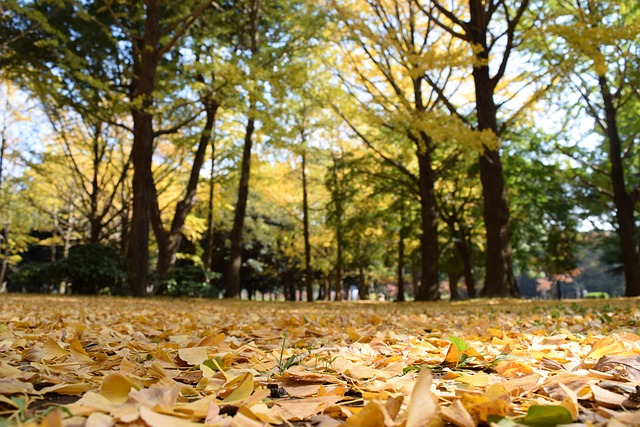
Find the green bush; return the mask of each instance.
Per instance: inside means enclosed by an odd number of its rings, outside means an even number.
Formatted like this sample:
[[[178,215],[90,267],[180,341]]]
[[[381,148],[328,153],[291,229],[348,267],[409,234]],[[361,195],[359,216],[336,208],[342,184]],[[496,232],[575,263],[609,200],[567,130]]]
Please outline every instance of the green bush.
[[[189,296],[187,297],[218,297],[218,289],[210,285],[207,280],[206,273],[203,269],[190,264],[180,266],[176,266],[173,271],[170,278],[166,282],[167,294],[175,297]]]
[[[11,292],[46,293],[50,291],[52,280],[51,263],[28,262],[20,265],[17,271],[11,274],[11,285],[7,288]]]
[[[101,293],[118,294],[127,294],[125,265],[119,253],[112,248],[101,244],[84,244],[71,247],[67,258],[57,262],[55,266],[55,274],[58,280],[70,282],[72,294],[97,294]]]

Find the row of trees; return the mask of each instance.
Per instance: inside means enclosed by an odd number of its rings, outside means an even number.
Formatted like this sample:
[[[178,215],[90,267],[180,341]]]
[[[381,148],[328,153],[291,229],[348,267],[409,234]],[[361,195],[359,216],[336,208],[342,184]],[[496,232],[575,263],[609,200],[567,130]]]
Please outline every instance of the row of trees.
[[[129,290],[138,296],[171,291],[176,264],[191,263],[205,272],[202,282],[218,284],[227,298],[239,297],[242,287],[255,291],[282,282],[288,298],[294,297],[297,283],[311,301],[317,287],[322,296],[344,297],[344,283],[357,283],[361,298],[370,291],[368,276],[395,282],[398,300],[405,298],[405,273],[410,270],[413,293],[418,300],[436,300],[444,273],[449,277],[452,299],[459,296],[456,284],[463,278],[467,296],[519,296],[514,270],[557,276],[576,270],[581,225],[590,218],[595,226],[616,229],[627,295],[640,295],[640,261],[636,239],[637,182],[640,92],[638,63],[639,7],[630,1],[498,0],[487,1],[393,0],[275,0],[96,2],[10,1],[1,21],[0,68],[5,89],[0,160],[3,277],[35,238],[33,229],[46,230],[51,260],[70,259],[73,246],[100,245],[114,248],[125,261]],[[30,124],[19,115],[25,92],[43,116],[30,112]],[[29,136],[25,129],[46,129],[46,134]]]

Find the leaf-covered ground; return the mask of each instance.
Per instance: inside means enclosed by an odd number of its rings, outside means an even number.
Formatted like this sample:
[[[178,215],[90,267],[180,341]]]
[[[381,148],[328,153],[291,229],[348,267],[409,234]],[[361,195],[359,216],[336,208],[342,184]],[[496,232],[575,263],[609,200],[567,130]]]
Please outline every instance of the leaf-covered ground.
[[[640,425],[640,300],[611,300],[566,302],[480,301],[457,303],[328,303],[298,304],[197,300],[95,298],[0,295],[0,425],[89,426],[179,426],[196,425],[223,426],[305,425],[314,426],[471,426],[495,423],[501,426],[570,424],[619,426]]]

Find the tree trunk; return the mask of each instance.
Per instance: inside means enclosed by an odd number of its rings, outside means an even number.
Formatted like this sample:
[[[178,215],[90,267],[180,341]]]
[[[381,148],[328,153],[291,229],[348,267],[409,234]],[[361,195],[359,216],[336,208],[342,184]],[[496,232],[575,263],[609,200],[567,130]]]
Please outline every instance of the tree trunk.
[[[248,120],[246,128],[242,160],[237,203],[234,215],[234,222],[230,237],[231,243],[229,263],[227,273],[227,281],[224,296],[224,298],[236,298],[240,297],[241,283],[242,245],[242,236],[246,210],[249,189],[250,167],[251,153],[253,141],[253,134],[255,130],[255,111],[256,105],[252,95],[250,93],[249,97]],[[251,19],[250,42],[251,44],[250,49],[253,55],[258,54],[258,21],[260,8],[260,4],[259,0],[253,0],[251,4],[250,21]]]
[[[151,170],[152,162],[154,134],[153,125],[153,116],[150,111],[153,104],[153,93],[158,62],[158,47],[160,36],[160,5],[156,2],[147,2],[144,32],[143,37],[136,49],[139,53],[134,52],[134,78],[130,90],[131,108],[133,123],[133,136],[132,159],[134,170],[132,186],[133,193],[132,216],[129,240],[129,266],[131,270],[130,283],[135,296],[143,296],[147,295],[149,259],[149,236],[150,208],[153,201],[152,189],[153,179]]]
[[[368,293],[366,281],[366,276],[364,272],[364,266],[360,264],[358,267],[358,277],[359,299],[362,300],[367,300],[368,298]]]
[[[617,229],[623,261],[626,288],[625,296],[640,296],[640,259],[638,252],[636,233],[634,205],[632,198],[627,190],[625,181],[622,148],[622,142],[617,127],[617,114],[609,87],[604,76],[599,76],[599,85],[604,105],[607,138],[609,142],[609,154],[611,166],[610,174],[613,190],[613,199],[616,209]]]
[[[335,288],[335,292],[334,301],[343,301],[343,275],[344,265],[342,243],[343,238],[342,233],[342,227],[339,222],[337,229],[337,254],[336,265]],[[337,220],[341,222],[341,219]]]
[[[422,233],[421,239],[422,251],[422,276],[420,288],[416,293],[416,300],[421,301],[430,301],[438,299],[438,272],[439,250],[437,221],[438,217],[435,193],[435,173],[432,167],[430,153],[423,147],[418,146],[419,182],[419,186],[421,209]]]
[[[99,214],[98,199],[101,191],[99,179],[100,169],[104,156],[104,150],[101,150],[100,141],[101,125],[96,125],[94,131],[95,133],[93,139],[93,163],[92,178],[90,195],[90,211],[89,216],[90,230],[89,243],[98,243],[100,239],[100,235],[102,227],[102,221]]]
[[[482,295],[488,297],[498,297],[519,296],[519,292],[513,271],[509,224],[509,215],[504,178],[500,156],[498,149],[485,148],[480,157],[480,175],[483,188],[484,208],[483,215],[486,228],[486,274]],[[485,4],[474,0],[470,0],[470,32],[471,42],[483,49],[477,56],[478,64],[473,67],[472,75],[474,80],[478,131],[490,130],[498,137],[497,110],[493,97],[497,79],[490,78],[489,65],[489,49],[487,45],[488,21],[491,17],[484,10]]]
[[[415,250],[411,255],[411,281],[413,290],[414,300],[417,295],[419,288],[420,284],[419,273],[418,275],[419,267],[419,263],[417,257],[417,253]]]
[[[213,256],[214,234],[214,222],[213,218],[214,208],[214,191],[215,155],[215,138],[211,138],[211,156],[210,161],[211,161],[209,181],[208,206],[207,211],[207,225],[205,245],[203,258],[205,270],[208,272],[212,272]]]
[[[201,169],[205,159],[207,149],[214,127],[218,105],[208,103],[205,107],[206,115],[206,121],[198,144],[184,198],[177,204],[172,222],[169,231],[164,230],[156,197],[154,197],[153,212],[151,217],[158,245],[158,259],[156,269],[159,284],[158,293],[163,293],[166,279],[175,266],[177,255],[182,239],[182,233],[186,219],[196,202],[197,187]]]
[[[450,294],[450,298],[453,302],[453,300],[459,300],[460,298],[458,284],[463,275],[458,272],[449,272],[448,275]]]
[[[307,298],[308,303],[313,301],[313,274],[311,266],[311,250],[310,241],[309,218],[308,195],[307,187],[306,164],[306,152],[302,151],[302,175],[303,197],[303,232],[304,240],[305,262],[305,282]]]
[[[404,279],[405,245],[405,241],[404,230],[401,224],[401,229],[399,233],[398,251],[397,268],[397,284],[398,292],[396,300],[398,302],[404,302],[405,298],[404,294],[405,292]]]
[[[463,263],[463,273],[466,289],[467,287],[467,293],[469,298],[477,298],[476,287],[476,283],[475,278],[473,272],[473,265],[471,257],[472,253],[469,242],[461,242],[455,246],[457,246]],[[466,236],[461,238],[466,239]]]
[[[0,236],[0,242],[4,242],[4,251],[2,254],[2,264],[0,268],[0,290],[5,289],[4,284],[8,267],[10,252],[9,235],[10,237],[10,224],[7,222],[4,227]]]
[[[229,264],[227,274],[227,281],[224,298],[238,298],[240,295],[240,275],[242,260],[242,234],[246,212],[249,188],[250,168],[251,153],[253,140],[252,138],[255,127],[255,120],[253,116],[253,108],[251,106],[246,130],[241,167],[241,173],[233,226],[230,237],[231,243]]]
[[[438,300],[439,270],[438,214],[435,190],[436,173],[432,164],[431,153],[433,149],[431,138],[423,130],[416,134],[410,133],[409,138],[415,143],[419,169],[418,181],[421,209],[421,218],[422,234],[421,238],[422,252],[422,276],[420,289],[416,291],[416,300],[423,301]],[[416,111],[421,115],[425,109],[422,91],[422,84],[423,78],[413,78],[413,87]]]

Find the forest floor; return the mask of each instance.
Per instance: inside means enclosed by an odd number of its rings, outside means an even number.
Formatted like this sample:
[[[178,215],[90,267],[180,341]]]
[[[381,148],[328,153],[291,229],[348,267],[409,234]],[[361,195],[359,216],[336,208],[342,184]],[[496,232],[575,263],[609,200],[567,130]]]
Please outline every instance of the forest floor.
[[[183,299],[137,299],[104,297],[40,296],[1,294],[0,299],[0,425],[85,426],[262,426],[267,425],[322,426],[472,426],[495,423],[501,427],[571,424],[621,426],[640,425],[640,299],[553,301],[497,300],[429,303],[280,303]]]

